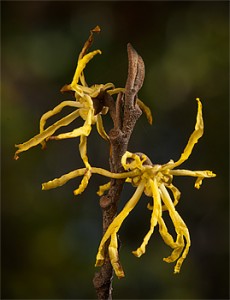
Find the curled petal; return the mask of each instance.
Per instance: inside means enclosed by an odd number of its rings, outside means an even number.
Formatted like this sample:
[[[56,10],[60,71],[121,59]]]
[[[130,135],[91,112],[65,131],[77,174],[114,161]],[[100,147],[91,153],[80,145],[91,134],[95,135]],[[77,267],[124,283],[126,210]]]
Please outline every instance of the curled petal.
[[[106,177],[112,178],[115,179],[124,179],[128,177],[134,177],[138,175],[139,174],[139,170],[135,170],[127,172],[119,173],[113,173],[104,169],[95,167],[94,167],[91,168],[92,172],[93,173],[105,176]]]
[[[195,188],[199,189],[201,185],[204,178],[205,177],[198,177],[195,183]]]
[[[152,114],[150,108],[146,105],[139,99],[137,99],[137,103],[141,109],[145,114],[150,125],[152,125]]]
[[[173,194],[174,200],[173,204],[175,208],[176,204],[177,205],[181,195],[181,193],[173,184],[169,184],[168,186],[167,184],[167,188],[171,190]],[[168,208],[164,205],[163,207],[162,205],[162,211],[168,210],[166,209]]]
[[[90,87],[83,87],[83,90],[92,98],[94,98],[98,96],[100,92],[105,92],[105,91],[109,93],[115,89],[115,87],[113,83],[107,83],[105,84],[96,84]],[[87,90],[88,88],[88,92]]]
[[[158,220],[159,228],[159,232],[161,236],[165,243],[173,249],[176,248],[177,244],[174,242],[173,238],[170,233],[169,233],[166,225],[162,217],[163,216],[159,216]]]
[[[155,177],[152,181],[150,178],[149,182],[150,186],[151,186],[154,204],[153,207],[152,216],[151,214],[150,228],[148,232],[144,238],[142,243],[140,247],[135,251],[131,252],[136,256],[139,257],[143,254],[145,253],[145,249],[147,245],[152,234],[153,234],[154,228],[157,224],[158,219],[160,214],[161,214],[161,200],[160,195],[158,189],[156,178]]]
[[[80,138],[79,150],[80,152],[81,157],[86,167],[87,168],[91,169],[91,167],[88,161],[87,150],[87,137],[85,135],[81,135]]]
[[[96,51],[89,52],[89,53],[85,55],[79,60],[78,61],[77,67],[71,84],[70,85],[70,90],[74,90],[74,88],[77,84],[79,80],[81,74],[86,66],[87,63],[97,54],[101,54],[101,51],[99,50],[94,50]]]
[[[172,253],[169,257],[163,259],[164,261],[169,263],[173,262],[177,260],[177,262],[174,268],[174,274],[176,274],[180,272],[180,269],[183,262],[187,255],[191,244],[190,239],[189,232],[187,228],[185,229],[184,229],[182,233],[179,233],[177,232],[178,235],[176,243],[177,245],[176,247]],[[185,244],[185,239],[187,243]],[[181,254],[182,252],[182,256]]]
[[[19,148],[15,153],[14,159],[15,157],[16,161],[19,157],[18,156],[19,153],[27,150],[41,143],[51,136],[54,133],[61,127],[69,125],[69,124],[79,116],[79,112],[78,109],[67,116],[56,122],[52,125],[50,126],[41,133],[35,136],[28,141],[24,143],[16,145],[14,146],[18,148]]]
[[[173,194],[174,200],[173,204],[175,208],[176,204],[177,205],[180,198],[181,193],[173,184],[169,184],[168,186],[167,184],[167,188],[171,190]],[[147,209],[152,210],[153,210],[153,204],[152,206],[149,202],[147,205]],[[162,207],[162,211],[168,210],[166,206],[164,204]]]
[[[179,273],[180,269],[181,266],[188,253],[190,245],[191,245],[190,237],[188,229],[186,225],[176,210],[173,204],[169,194],[167,190],[163,184],[161,184],[160,187],[163,202],[164,202],[168,210],[173,223],[175,227],[175,230],[177,234],[177,239],[176,243],[177,245],[170,257],[163,259],[167,262],[172,262],[177,260],[176,266],[174,268],[174,273]],[[186,247],[185,244],[185,240],[186,242]]]
[[[88,186],[89,180],[92,174],[90,169],[88,169],[85,174],[79,186],[75,191],[74,189],[74,195],[78,195],[82,193],[86,188]]]
[[[94,33],[99,33],[101,30],[99,26],[97,25],[94,29],[90,30],[90,35],[86,42],[85,43],[80,54],[79,55],[78,60],[79,60],[84,57],[88,50],[91,46],[93,42],[93,37]]]
[[[167,256],[169,257],[163,259],[164,261],[169,263],[174,262],[178,259],[181,254],[184,247],[184,239],[182,234],[178,233],[177,236],[176,243],[175,241],[175,246],[173,247],[174,249],[170,256]]]
[[[111,240],[108,248],[110,260],[116,275],[119,279],[124,277],[125,276],[124,273],[122,266],[119,259],[118,248],[118,246],[117,235],[115,231],[111,236]]]
[[[107,140],[108,142],[109,138],[104,128],[102,118],[100,114],[97,115],[96,127],[97,125],[97,130],[101,137],[106,140]]]
[[[45,125],[47,120],[51,117],[60,112],[63,108],[67,106],[79,108],[83,107],[84,106],[80,103],[76,101],[63,101],[53,109],[49,111],[42,115],[41,119],[40,120],[40,132],[41,134],[44,130]],[[46,142],[42,142],[42,145],[44,149],[45,143]]]
[[[109,182],[103,185],[99,186],[99,190],[97,192],[98,195],[101,196],[105,193],[105,191],[109,190],[111,185],[111,184],[110,180]]]
[[[204,127],[202,113],[202,104],[199,98],[197,98],[198,107],[196,120],[195,129],[191,135],[187,144],[179,160],[175,162],[169,163],[163,166],[162,169],[172,169],[183,163],[186,159],[187,160],[191,153],[194,147],[194,146],[198,141],[200,137],[202,137],[204,131]]]
[[[135,206],[139,200],[143,192],[145,184],[145,180],[144,182],[143,180],[137,188],[134,194],[131,198],[126,204],[122,211],[118,214],[108,228],[103,237],[99,246],[98,252],[96,258],[96,262],[95,266],[99,266],[103,265],[105,257],[104,256],[105,244],[108,239],[113,235],[117,233],[121,226],[124,220],[132,210]]]
[[[176,169],[178,170],[171,170],[168,172],[172,175],[181,176],[188,176],[197,177],[197,179],[195,183],[195,188],[199,189],[201,185],[204,178],[211,178],[216,176],[216,174],[211,171],[207,170],[202,171],[198,171],[182,170]]]
[[[125,92],[125,88],[115,88],[111,90],[109,90],[106,92],[110,95],[112,95],[117,94],[121,92]]]
[[[58,178],[56,178],[52,180],[42,184],[42,190],[47,190],[55,188],[63,185],[70,180],[79,176],[85,175],[84,174],[86,170],[87,169],[83,168],[68,173]]]
[[[77,128],[70,132],[60,134],[55,136],[52,136],[48,139],[53,140],[59,140],[71,138],[75,138],[83,135],[86,136],[88,136],[89,135],[91,131],[91,126],[89,125],[85,125],[85,124],[81,127]]]
[[[188,170],[178,169],[176,170],[171,170],[170,169],[169,174],[177,176],[187,176],[198,177],[209,178],[214,177],[217,175],[211,171],[207,170],[201,171],[194,171]]]
[[[63,133],[56,136],[49,137],[51,138],[49,139],[57,140],[71,138],[75,138],[81,136],[87,136],[90,134],[92,127],[91,129],[93,114],[93,112],[90,108],[87,113],[87,116],[85,122],[83,126],[75,129],[71,132]],[[79,108],[79,113],[80,115],[81,111]]]
[[[44,126],[47,120],[48,119],[61,111],[64,107],[68,106],[77,108],[81,108],[84,106],[80,103],[75,101],[67,100],[62,102],[51,110],[43,114],[40,120],[40,124],[43,130],[44,128]]]
[[[145,167],[143,167],[143,163],[148,159],[146,155],[142,154],[141,158],[138,154],[132,153],[128,151],[126,151],[124,155],[123,155],[121,160],[122,166],[123,166],[125,170],[132,170],[137,169],[141,170]]]
[[[42,189],[45,190],[52,189],[63,185],[69,181],[70,180],[83,175],[87,172],[87,168],[82,168],[70,172],[58,178],[56,178],[52,180],[42,184]],[[97,174],[110,178],[118,179],[122,179],[126,178],[127,175],[132,176],[136,176],[137,173],[134,171],[130,172],[118,173],[113,173],[108,171],[101,168],[92,167],[89,165],[90,170],[93,175],[93,173]],[[98,193],[100,192],[101,193],[106,190],[109,189],[110,182],[108,182],[108,183],[100,187]]]
[[[107,91],[108,93],[108,90],[112,90],[116,88],[115,87],[113,83],[105,83],[107,84],[103,85],[103,91]]]

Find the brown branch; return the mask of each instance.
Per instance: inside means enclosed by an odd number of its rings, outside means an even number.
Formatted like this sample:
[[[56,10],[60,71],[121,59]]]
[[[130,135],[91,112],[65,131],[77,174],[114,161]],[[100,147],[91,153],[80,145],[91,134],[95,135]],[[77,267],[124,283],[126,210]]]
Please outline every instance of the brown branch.
[[[120,93],[117,98],[115,106],[110,97],[107,97],[108,105],[112,119],[113,119],[114,127],[109,133],[110,145],[110,170],[113,172],[122,172],[123,168],[121,164],[121,158],[128,148],[128,143],[136,122],[141,114],[141,110],[136,103],[137,94],[143,83],[145,71],[144,64],[142,59],[130,44],[127,45],[129,67],[128,68],[128,77],[126,83],[124,94]],[[103,234],[112,222],[117,213],[117,207],[125,180],[117,180],[111,179],[111,186],[107,194],[101,197],[100,204],[102,210],[103,222]],[[109,258],[108,252],[107,251],[105,262],[100,271],[96,273],[93,281],[96,292],[99,299],[112,299],[112,286],[113,270]]]

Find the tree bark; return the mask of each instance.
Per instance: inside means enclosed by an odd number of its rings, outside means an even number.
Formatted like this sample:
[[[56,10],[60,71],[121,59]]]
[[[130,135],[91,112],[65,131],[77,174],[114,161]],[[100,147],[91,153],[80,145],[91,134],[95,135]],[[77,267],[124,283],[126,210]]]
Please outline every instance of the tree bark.
[[[124,171],[121,163],[121,159],[124,153],[127,151],[130,138],[135,125],[142,112],[136,102],[138,92],[142,86],[144,80],[145,72],[144,62],[131,45],[132,44],[127,44],[128,58],[128,75],[125,88],[125,93],[119,93],[115,104],[111,95],[105,94],[104,102],[109,108],[110,114],[114,124],[114,128],[110,130],[109,134],[110,146],[110,171],[118,173]],[[124,180],[118,180],[112,179],[110,188],[107,194],[102,196],[100,200],[100,205],[102,210],[103,228],[103,235],[117,214],[117,208],[124,183]],[[98,299],[112,299],[112,288],[113,270],[107,250],[105,261],[99,272],[96,272],[94,277],[93,282],[97,295]]]

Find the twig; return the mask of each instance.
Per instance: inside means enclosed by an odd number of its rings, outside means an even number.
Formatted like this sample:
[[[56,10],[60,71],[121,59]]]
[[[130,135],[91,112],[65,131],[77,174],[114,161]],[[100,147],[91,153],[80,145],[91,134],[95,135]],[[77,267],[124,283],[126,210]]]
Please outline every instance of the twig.
[[[121,162],[121,158],[128,148],[128,143],[136,122],[142,113],[136,102],[137,94],[143,83],[145,72],[144,63],[142,59],[130,44],[127,45],[129,67],[128,65],[128,76],[125,88],[125,94],[121,93],[117,96],[116,105],[108,94],[105,99],[110,110],[111,118],[113,119],[114,127],[109,133],[110,145],[110,170],[113,172],[119,173],[124,171]],[[103,234],[112,222],[117,213],[117,207],[120,197],[124,182],[121,178],[120,180],[112,179],[111,182],[111,186],[107,194],[101,197],[100,204],[102,210],[103,222]],[[99,299],[112,299],[112,288],[113,270],[109,258],[108,252],[107,251],[105,262],[100,271],[96,273],[93,281],[96,292]]]

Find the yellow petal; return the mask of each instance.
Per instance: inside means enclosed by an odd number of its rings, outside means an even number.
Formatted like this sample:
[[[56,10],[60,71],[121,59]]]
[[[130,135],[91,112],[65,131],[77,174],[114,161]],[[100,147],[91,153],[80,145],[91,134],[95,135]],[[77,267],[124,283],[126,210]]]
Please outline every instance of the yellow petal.
[[[208,178],[215,177],[216,175],[216,174],[209,170],[198,171],[196,170],[194,171],[190,170],[179,169],[175,170],[171,170],[170,169],[169,174],[177,176],[184,176],[201,177]]]
[[[91,131],[91,126],[89,125],[85,125],[85,124],[81,127],[77,128],[70,132],[60,134],[55,136],[51,136],[50,139],[53,140],[59,140],[71,138],[75,138],[81,136],[87,136],[89,135]]]
[[[190,237],[188,229],[186,225],[176,210],[173,204],[169,194],[167,190],[164,185],[165,184],[161,184],[160,187],[163,202],[164,202],[168,210],[173,223],[175,227],[175,230],[177,234],[177,239],[176,243],[177,245],[175,249],[169,257],[164,259],[167,262],[172,262],[176,260],[177,260],[176,266],[174,268],[174,273],[179,273],[180,269],[181,266],[188,253],[191,244]],[[186,244],[185,246],[185,242],[186,240]]]
[[[169,184],[168,186],[167,184],[167,188],[171,190],[173,194],[174,200],[173,204],[175,208],[176,204],[177,205],[181,195],[181,193],[173,184]],[[168,210],[166,209],[168,208],[164,205],[163,207],[162,205],[162,211]]]
[[[142,243],[140,247],[135,251],[131,252],[136,256],[139,257],[143,254],[145,253],[145,249],[147,245],[152,234],[153,234],[154,228],[157,224],[158,218],[159,218],[159,214],[161,214],[161,200],[159,192],[156,178],[153,178],[153,180],[149,179],[149,183],[151,187],[152,191],[153,198],[154,202],[153,209],[151,217],[150,226],[150,228],[148,232],[144,238]]]
[[[72,107],[81,108],[83,105],[80,103],[76,101],[63,101],[53,109],[43,114],[40,120],[40,132],[41,134],[44,130],[45,125],[47,120],[51,117],[60,112],[64,107],[68,106]],[[45,145],[45,141],[41,142],[43,149]]]
[[[115,231],[111,236],[111,240],[108,248],[110,260],[116,275],[119,279],[125,276],[124,273],[122,266],[119,259],[118,248],[117,235]]]
[[[117,94],[121,92],[125,92],[125,88],[115,88],[111,90],[109,90],[106,92],[110,95],[112,95]]]
[[[98,114],[97,117],[96,125],[98,133],[99,133],[102,138],[108,141],[109,141],[109,137],[106,132],[104,128],[102,118],[100,114]]]
[[[70,172],[58,178],[56,178],[52,180],[42,184],[42,189],[45,190],[52,189],[63,185],[69,181],[70,180],[83,175],[87,172],[87,168],[82,168]],[[137,174],[133,171],[134,172],[116,173],[112,173],[108,171],[101,168],[91,167],[88,165],[92,174],[94,173],[97,174],[107,177],[117,179],[122,179],[126,178],[126,174],[131,175],[131,176]],[[108,182],[108,183],[102,186],[100,186],[98,193],[99,196],[102,196],[103,192],[110,188],[110,182]]]
[[[14,146],[18,148],[19,148],[15,153],[15,159],[16,159],[20,158],[18,156],[19,153],[27,150],[41,143],[51,136],[56,131],[61,127],[69,125],[69,124],[79,116],[79,112],[78,109],[67,116],[56,122],[52,125],[50,126],[41,133],[35,136],[28,141],[24,143],[16,145]]]
[[[169,163],[162,166],[162,170],[165,169],[172,169],[183,163],[186,159],[187,160],[191,153],[195,144],[198,142],[199,138],[203,135],[204,129],[203,119],[202,114],[202,106],[201,102],[198,97],[197,99],[198,107],[196,121],[195,129],[191,135],[187,144],[179,160],[173,163]]]
[[[201,185],[204,178],[209,178],[214,177],[217,175],[211,171],[208,170],[200,171],[182,170],[178,169],[176,170],[171,170],[168,172],[172,175],[181,176],[188,176],[197,177],[197,179],[195,183],[195,188],[199,189]]]
[[[132,210],[135,206],[139,200],[144,190],[145,182],[143,180],[137,188],[134,194],[131,198],[126,204],[122,211],[118,214],[108,228],[103,237],[99,246],[98,252],[96,258],[96,262],[95,266],[100,266],[103,264],[104,260],[104,250],[106,241],[114,234],[117,233],[121,226],[124,220]]]
[[[82,193],[86,188],[88,185],[89,180],[92,174],[90,169],[88,169],[85,174],[79,186],[75,191],[74,189],[74,195],[78,195]]]
[[[170,263],[174,262],[178,259],[182,252],[184,247],[184,243],[183,234],[179,233],[177,235],[177,239],[175,243],[173,249],[174,247],[173,253],[172,251],[171,255],[166,258],[163,258],[164,261],[168,263]]]
[[[78,82],[81,74],[84,69],[85,68],[87,63],[97,54],[101,54],[101,52],[100,50],[96,50],[87,54],[82,58],[78,61],[77,67],[72,81],[70,85],[73,91]]]
[[[142,157],[134,153],[132,153],[128,151],[126,151],[124,155],[122,157],[121,161],[122,165],[125,170],[132,170],[136,169],[143,170],[145,167],[144,168],[143,163],[147,160],[147,156],[143,154]]]
[[[58,178],[56,178],[52,180],[42,184],[42,190],[47,190],[55,188],[63,185],[70,180],[79,176],[81,176],[85,174],[86,170],[86,168],[82,168],[82,169],[75,170],[68,173]]]
[[[150,108],[146,105],[139,99],[137,99],[137,103],[141,109],[145,114],[150,125],[152,125],[152,114]]]
[[[103,185],[99,186],[99,190],[97,192],[98,195],[101,196],[106,192],[104,191],[108,191],[106,190],[110,189],[111,184],[110,180],[109,182]]]
[[[87,137],[85,135],[81,135],[80,138],[79,150],[80,152],[81,157],[86,167],[90,169],[91,167],[88,161],[87,152]]]
[[[90,30],[90,35],[86,42],[85,43],[79,55],[78,60],[79,60],[83,57],[84,57],[88,50],[91,46],[93,42],[93,37],[94,33],[99,33],[101,30],[99,26],[96,26],[94,29]]]
[[[159,231],[160,234],[165,243],[169,246],[174,249],[177,246],[173,239],[173,238],[170,233],[169,233],[166,225],[162,217],[162,215],[158,217]]]

